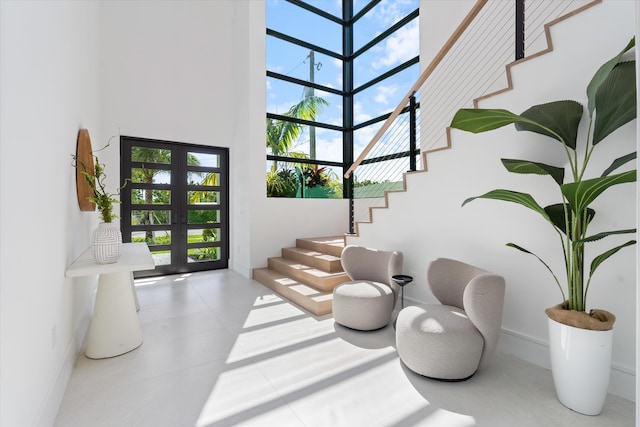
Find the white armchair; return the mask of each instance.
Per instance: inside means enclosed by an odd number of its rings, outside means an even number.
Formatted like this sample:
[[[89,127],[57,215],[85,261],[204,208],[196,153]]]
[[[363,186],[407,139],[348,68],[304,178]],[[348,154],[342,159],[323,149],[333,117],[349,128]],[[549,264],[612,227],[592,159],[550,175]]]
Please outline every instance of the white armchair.
[[[427,377],[449,381],[459,381],[469,379],[479,368],[484,367],[496,349],[501,328],[505,289],[505,282],[503,277],[474,266],[455,260],[440,257],[430,263],[427,274],[428,284],[434,295],[441,303],[406,307],[399,313],[396,325],[396,344],[399,357],[408,368],[417,373]]]
[[[390,323],[398,289],[396,284],[392,280],[392,276],[402,273],[402,253],[396,252],[384,251],[352,245],[344,248],[342,252],[341,260],[343,268],[352,280],[339,285],[333,290],[333,317],[337,323],[350,328],[364,331],[379,329]]]

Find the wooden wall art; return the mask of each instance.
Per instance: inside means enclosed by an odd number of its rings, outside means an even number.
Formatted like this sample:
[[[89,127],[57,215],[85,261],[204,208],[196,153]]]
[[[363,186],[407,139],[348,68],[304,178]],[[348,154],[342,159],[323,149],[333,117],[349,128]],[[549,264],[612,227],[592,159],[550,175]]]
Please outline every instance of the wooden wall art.
[[[80,129],[78,134],[76,152],[76,183],[78,203],[81,211],[95,211],[96,207],[96,203],[88,201],[86,197],[92,197],[93,193],[85,177],[82,172],[85,170],[92,175],[94,174],[94,161],[89,133],[87,129]]]

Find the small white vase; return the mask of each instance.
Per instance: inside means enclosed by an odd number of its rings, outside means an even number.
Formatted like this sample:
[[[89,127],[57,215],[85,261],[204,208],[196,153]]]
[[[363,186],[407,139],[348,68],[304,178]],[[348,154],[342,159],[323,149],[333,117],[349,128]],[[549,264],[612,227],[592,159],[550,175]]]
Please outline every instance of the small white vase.
[[[609,383],[611,366],[613,330],[601,331],[588,330],[565,325],[548,318],[551,362],[553,379],[558,398],[563,405],[572,410],[587,415],[598,415],[602,410],[607,394]]]
[[[91,245],[94,258],[98,264],[108,264],[117,262],[120,256],[122,244],[122,235],[117,224],[101,222],[98,227],[98,228],[93,231]]]

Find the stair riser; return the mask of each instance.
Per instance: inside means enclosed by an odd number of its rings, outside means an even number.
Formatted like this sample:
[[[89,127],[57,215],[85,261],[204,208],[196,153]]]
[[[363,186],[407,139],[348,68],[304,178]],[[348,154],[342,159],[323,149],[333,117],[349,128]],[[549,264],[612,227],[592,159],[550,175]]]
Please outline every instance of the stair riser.
[[[274,280],[270,277],[261,269],[257,269],[253,271],[253,279],[261,283],[290,301],[296,304],[315,315],[320,316],[331,313],[332,309],[332,299],[329,297],[321,301],[315,301],[307,296],[294,291],[291,286],[284,285]]]
[[[276,258],[270,258],[268,261],[268,268],[281,273],[286,276],[306,284],[321,291],[330,292],[337,286],[342,283],[349,280],[348,276],[346,274],[334,275],[327,277],[318,277],[303,270],[297,269],[290,266],[285,263],[280,261]]]
[[[306,265],[331,273],[339,272],[343,271],[340,259],[329,260],[320,258],[318,256],[308,255],[300,252],[293,248],[282,248],[282,256],[285,258],[291,259]]]
[[[314,242],[304,239],[296,239],[296,246],[302,248],[325,253],[339,258],[341,255],[343,247],[326,244],[318,242]]]

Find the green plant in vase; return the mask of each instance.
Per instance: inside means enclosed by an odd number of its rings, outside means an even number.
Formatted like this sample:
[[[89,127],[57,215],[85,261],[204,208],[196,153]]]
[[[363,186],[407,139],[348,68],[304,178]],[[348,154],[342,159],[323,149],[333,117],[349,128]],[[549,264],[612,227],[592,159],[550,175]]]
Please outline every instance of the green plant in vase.
[[[510,172],[520,174],[534,174],[548,176],[557,184],[561,202],[545,207],[540,206],[530,194],[506,189],[499,189],[465,200],[464,205],[476,199],[491,199],[517,203],[536,212],[553,227],[559,238],[563,251],[567,282],[564,288],[556,275],[541,257],[514,243],[508,243],[509,246],[536,257],[551,273],[562,294],[564,309],[580,312],[585,312],[587,294],[594,272],[604,261],[624,247],[634,244],[636,240],[629,240],[593,258],[585,283],[584,269],[585,245],[610,236],[635,233],[635,229],[607,231],[588,236],[587,229],[595,214],[590,204],[607,189],[615,185],[636,181],[636,169],[611,175],[617,169],[636,158],[635,151],[617,159],[599,176],[588,178],[586,174],[588,165],[607,136],[636,117],[635,61],[620,62],[622,55],[636,45],[634,38],[620,53],[599,68],[587,88],[589,128],[584,148],[577,145],[578,129],[583,116],[583,104],[570,100],[557,101],[534,106],[518,115],[503,109],[460,109],[454,117],[450,127],[475,133],[490,131],[514,123],[517,130],[533,132],[549,137],[561,143],[566,157],[558,160],[561,165],[568,161],[572,182],[565,183],[565,168],[522,159],[502,159],[503,166]]]
[[[113,223],[113,219],[117,217],[113,213],[114,204],[120,202],[114,195],[106,190],[105,179],[106,179],[105,166],[93,152],[88,153],[84,152],[85,156],[82,161],[78,155],[72,155],[73,161],[73,165],[84,178],[86,182],[90,194],[85,199],[95,204],[100,214],[102,221],[92,234],[91,246],[94,257],[97,263],[102,264],[116,263],[120,255],[122,243],[122,235],[118,226]],[[109,142],[104,148],[109,147]],[[84,210],[94,210],[92,208]]]
[[[92,195],[87,197],[87,200],[95,204],[103,222],[110,223],[117,217],[113,212],[113,205],[120,202],[114,195],[106,190],[105,180],[107,176],[105,170],[105,166],[94,153],[90,153],[93,159],[93,168],[78,159],[77,155],[72,155],[73,160],[72,165],[75,168],[79,166],[81,168],[80,172],[84,177],[91,191]],[[108,147],[109,143],[104,147],[96,151],[101,151]]]
[[[98,157],[94,155],[95,161],[95,175],[91,175],[85,171],[82,172],[86,179],[94,195],[88,198],[88,200],[95,203],[103,221],[109,223],[116,217],[113,212],[113,207],[114,203],[119,203],[119,200],[112,196],[113,195],[106,191],[104,180],[106,179],[106,175],[104,171],[104,164],[100,164]]]
[[[464,201],[463,206],[476,199],[491,199],[515,203],[534,211],[553,228],[561,245],[565,272],[564,283],[542,257],[515,243],[506,245],[535,257],[550,272],[562,295],[562,303],[545,310],[548,320],[550,356],[553,378],[559,400],[570,409],[588,415],[597,415],[602,410],[608,389],[612,354],[612,338],[615,316],[609,311],[594,309],[587,312],[587,294],[595,272],[602,263],[624,248],[635,244],[636,240],[626,240],[591,258],[590,268],[586,270],[585,257],[587,244],[607,238],[612,239],[627,234],[636,234],[635,228],[587,233],[596,212],[590,205],[604,192],[613,186],[636,181],[636,169],[614,173],[621,167],[637,159],[635,151],[616,159],[602,172],[596,175],[587,176],[589,163],[601,152],[601,146],[613,132],[636,118],[637,113],[635,61],[622,61],[622,56],[636,45],[633,38],[622,51],[599,68],[587,87],[587,109],[588,129],[583,147],[578,144],[579,127],[584,115],[584,106],[578,102],[570,100],[557,101],[533,106],[519,115],[503,109],[464,109],[457,111],[450,127],[475,133],[490,131],[513,123],[518,131],[529,131],[549,137],[561,143],[564,154],[555,165],[520,159],[502,159],[502,164],[511,173],[547,176],[554,185],[560,202],[543,207],[530,194],[506,189],[497,189]],[[628,145],[635,148],[635,140],[631,139]],[[570,175],[570,181],[565,183],[565,174]],[[606,206],[615,212],[615,206]],[[568,163],[568,172],[563,166]]]

